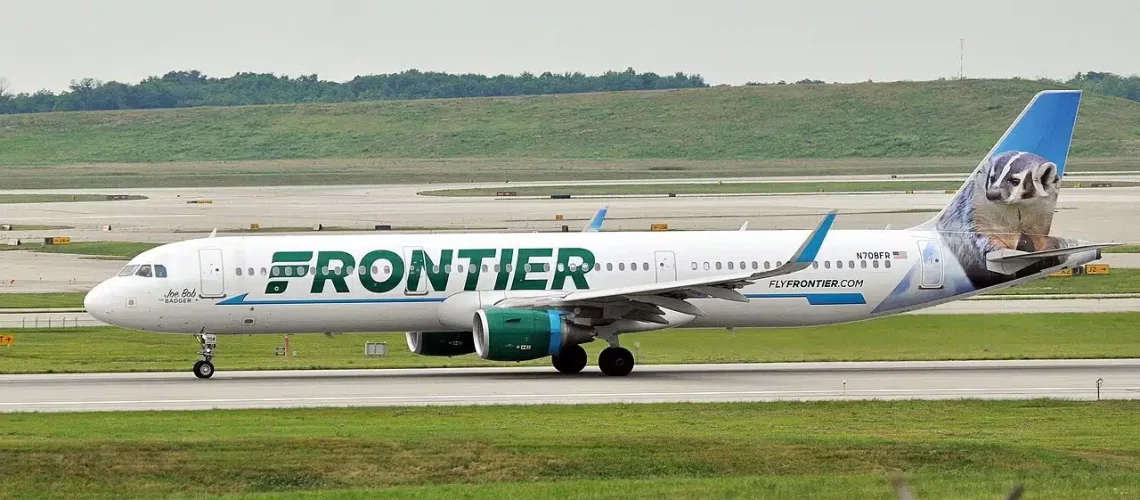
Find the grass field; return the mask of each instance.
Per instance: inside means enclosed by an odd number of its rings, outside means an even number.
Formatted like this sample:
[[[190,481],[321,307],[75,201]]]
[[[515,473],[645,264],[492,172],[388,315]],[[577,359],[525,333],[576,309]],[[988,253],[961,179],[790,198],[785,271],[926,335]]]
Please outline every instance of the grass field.
[[[9,246],[0,246],[0,251],[32,251],[36,252],[83,255],[95,258],[121,260],[128,260],[147,250],[158,246],[158,244],[142,242],[121,242],[107,241],[105,242],[75,242],[65,245],[45,245],[41,243],[28,243],[17,247]]]
[[[0,293],[0,309],[26,309],[49,308],[82,308],[86,292],[67,292],[63,293]]]
[[[547,196],[557,194],[582,195],[664,195],[669,193],[680,194],[752,194],[785,193],[846,192],[890,192],[943,190],[955,190],[961,187],[964,181],[907,181],[852,182],[828,182],[730,183],[668,184],[567,185],[559,186],[531,186],[513,187],[506,185],[501,187],[436,190],[422,191],[419,195],[455,197],[493,197],[504,191],[514,192],[516,196]],[[1140,184],[1133,182],[1114,182],[1113,187],[1133,187]],[[1075,182],[1065,182],[1064,187],[1073,188]]]
[[[555,175],[563,179],[632,179],[717,178],[760,176],[828,175],[961,174],[963,181],[983,155],[983,151],[967,157],[861,158],[826,159],[820,158],[765,160],[610,159],[486,158],[442,158],[420,159],[396,158],[329,158],[306,160],[283,160],[141,163],[135,164],[113,163],[0,167],[6,187],[16,189],[191,187],[270,185],[361,185],[365,184],[548,181]],[[1071,157],[1067,168],[1071,171],[1140,171],[1140,156],[1132,157]]]
[[[1140,269],[1120,268],[1113,268],[1108,275],[1085,275],[1065,277],[1048,277],[992,293],[996,295],[1066,294],[1096,294],[1119,293],[1140,293]]]
[[[53,230],[72,229],[72,226],[52,225],[41,225],[19,224],[12,224],[10,231],[44,231]],[[0,236],[4,235],[0,232]]]
[[[720,159],[843,158],[980,156],[987,152],[1031,98],[1048,84],[1010,79],[903,83],[871,83],[817,86],[799,85],[739,87],[650,92],[623,92],[531,97],[400,101],[11,115],[0,118],[0,167],[95,163],[133,163],[336,158],[469,158]],[[1140,141],[1134,124],[1140,123],[1140,103],[1086,93],[1073,141],[1073,157],[1140,156]]]
[[[1136,244],[1128,244],[1126,245],[1121,245],[1114,247],[1110,247],[1103,250],[1104,253],[1140,253],[1140,245]]]
[[[148,197],[137,195],[126,195],[126,199],[111,199],[111,195],[89,194],[0,194],[0,204],[35,203],[64,202],[83,202],[143,200]]]
[[[957,401],[949,402],[861,402],[464,407],[39,414],[0,414],[0,463],[7,464],[1,498],[143,498],[218,495],[286,495],[304,498],[663,498],[895,498],[887,476],[901,471],[918,498],[997,499],[1019,482],[1029,498],[1133,498],[1140,483],[1140,402]]]
[[[1107,313],[1103,314],[1077,314],[902,316],[851,324],[799,329],[738,329],[733,333],[719,329],[672,330],[622,335],[623,345],[634,351],[639,363],[723,363],[746,362],[1071,358],[1115,358],[1140,356],[1140,337],[1134,334],[1140,313]],[[151,371],[187,371],[196,359],[197,343],[190,336],[153,334],[107,327],[14,331],[16,345],[0,349],[0,373]],[[299,355],[291,360],[274,354],[275,347],[284,344],[281,335],[221,336],[215,364],[219,370],[497,366],[515,365],[482,361],[474,355],[448,358],[417,356],[407,351],[403,333],[337,335],[333,340],[318,334],[292,336],[291,346]],[[389,357],[365,358],[364,342],[381,340],[389,345]],[[595,342],[584,345],[593,360],[605,343]],[[523,364],[548,367],[548,358]]]

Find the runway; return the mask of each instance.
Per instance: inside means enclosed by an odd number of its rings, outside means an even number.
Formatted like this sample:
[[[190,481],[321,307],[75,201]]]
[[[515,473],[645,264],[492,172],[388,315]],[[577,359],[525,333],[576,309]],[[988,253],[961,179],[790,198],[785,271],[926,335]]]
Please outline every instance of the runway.
[[[782,400],[1003,399],[1053,398],[1090,400],[1098,398],[1097,381],[1101,380],[1100,399],[1140,399],[1140,359],[1120,360],[1058,360],[847,363],[785,363],[729,365],[678,365],[638,366],[628,378],[605,377],[594,366],[575,376],[558,375],[550,368],[499,368],[313,371],[218,372],[212,380],[196,380],[191,373],[169,373],[0,376],[0,412],[113,411],[319,407],[444,405],[776,401]]]

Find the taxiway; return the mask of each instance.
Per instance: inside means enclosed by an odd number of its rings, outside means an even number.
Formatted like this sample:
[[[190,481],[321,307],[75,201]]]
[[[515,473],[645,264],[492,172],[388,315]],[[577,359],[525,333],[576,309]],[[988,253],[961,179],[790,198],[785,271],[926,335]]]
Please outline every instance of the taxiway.
[[[112,411],[315,407],[516,404],[552,404],[884,399],[1008,399],[1053,398],[1089,400],[1140,398],[1140,360],[1053,360],[918,362],[783,363],[735,365],[649,365],[637,367],[629,377],[604,377],[594,366],[575,376],[560,375],[547,367],[385,370],[220,372],[211,380],[196,380],[191,373],[164,373],[0,376],[0,411]]]

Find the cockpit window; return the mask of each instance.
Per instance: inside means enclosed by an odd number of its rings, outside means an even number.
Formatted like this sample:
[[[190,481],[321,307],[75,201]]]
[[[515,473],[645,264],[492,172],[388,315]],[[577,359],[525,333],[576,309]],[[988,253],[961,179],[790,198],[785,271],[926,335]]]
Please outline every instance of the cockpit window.
[[[160,278],[167,278],[167,268],[163,265],[154,265],[154,271],[155,277]]]
[[[151,265],[142,265],[136,273],[137,276],[144,277],[152,277],[152,269]]]
[[[117,276],[129,276],[134,274],[139,267],[138,265],[126,265],[120,272]]]

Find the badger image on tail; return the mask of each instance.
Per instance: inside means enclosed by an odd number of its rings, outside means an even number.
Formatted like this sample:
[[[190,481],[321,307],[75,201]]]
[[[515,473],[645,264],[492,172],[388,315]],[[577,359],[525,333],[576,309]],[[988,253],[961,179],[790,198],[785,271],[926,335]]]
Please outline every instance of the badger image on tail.
[[[1035,153],[1020,151],[1005,151],[987,158],[938,219],[936,227],[975,287],[983,288],[1009,280],[1011,276],[988,271],[985,257],[991,252],[1004,249],[1032,252],[1061,248],[1070,244],[1067,240],[1049,236],[1061,179],[1056,163]],[[1027,275],[1055,264],[1051,262],[1043,262],[1022,271],[1019,275]]]

